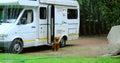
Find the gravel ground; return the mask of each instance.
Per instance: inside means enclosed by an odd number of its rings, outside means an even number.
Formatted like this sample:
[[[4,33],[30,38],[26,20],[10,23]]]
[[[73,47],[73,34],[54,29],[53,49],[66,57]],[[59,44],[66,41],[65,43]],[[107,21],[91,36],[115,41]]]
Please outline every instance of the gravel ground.
[[[26,55],[42,56],[55,56],[70,57],[100,57],[100,56],[105,54],[106,53],[107,45],[107,41],[106,36],[81,36],[79,39],[70,41],[67,41],[67,46],[63,48],[60,48],[59,51],[53,52],[55,51],[52,51],[50,46],[44,46],[36,47],[28,48],[24,49],[23,54]]]

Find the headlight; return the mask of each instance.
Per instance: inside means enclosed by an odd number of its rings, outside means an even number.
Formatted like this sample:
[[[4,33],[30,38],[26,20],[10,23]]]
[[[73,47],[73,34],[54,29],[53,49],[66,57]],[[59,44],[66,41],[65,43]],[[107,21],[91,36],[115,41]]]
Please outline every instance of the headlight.
[[[8,35],[6,34],[0,34],[0,40],[4,40]]]

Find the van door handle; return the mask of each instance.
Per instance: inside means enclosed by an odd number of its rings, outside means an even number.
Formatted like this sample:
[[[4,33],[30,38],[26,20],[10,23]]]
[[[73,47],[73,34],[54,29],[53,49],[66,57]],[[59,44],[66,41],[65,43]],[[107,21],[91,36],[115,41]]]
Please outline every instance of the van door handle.
[[[37,28],[34,26],[32,26],[32,28]]]

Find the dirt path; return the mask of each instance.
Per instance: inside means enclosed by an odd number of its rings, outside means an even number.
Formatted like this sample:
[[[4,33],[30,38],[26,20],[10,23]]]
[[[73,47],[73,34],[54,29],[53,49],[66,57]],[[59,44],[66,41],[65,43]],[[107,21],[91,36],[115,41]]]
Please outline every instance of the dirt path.
[[[52,51],[50,46],[43,46],[30,48],[24,49],[24,50],[23,54],[26,55],[42,56],[59,56],[70,57],[68,56],[73,57],[98,57],[106,53],[106,51],[107,41],[106,36],[92,36],[90,37],[80,37],[80,38],[76,40],[70,41],[67,42],[67,46],[63,48],[60,48],[59,51],[55,52]]]

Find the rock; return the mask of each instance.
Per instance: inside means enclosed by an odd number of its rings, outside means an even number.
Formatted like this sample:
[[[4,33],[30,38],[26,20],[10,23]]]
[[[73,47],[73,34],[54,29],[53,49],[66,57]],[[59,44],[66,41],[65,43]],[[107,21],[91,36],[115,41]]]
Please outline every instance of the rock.
[[[107,54],[116,55],[120,52],[120,25],[116,26],[113,26],[110,31],[107,37],[108,41],[108,47]]]

